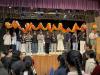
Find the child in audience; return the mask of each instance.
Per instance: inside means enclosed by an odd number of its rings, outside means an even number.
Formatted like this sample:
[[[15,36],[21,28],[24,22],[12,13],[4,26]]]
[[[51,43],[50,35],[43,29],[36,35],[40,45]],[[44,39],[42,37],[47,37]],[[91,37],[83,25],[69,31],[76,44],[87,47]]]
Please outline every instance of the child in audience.
[[[86,44],[85,47],[85,52],[83,54],[83,70],[85,70],[85,67],[86,61],[88,58],[88,53],[92,48],[93,47],[89,44]]]
[[[37,75],[36,71],[34,67],[34,63],[31,57],[30,56],[26,56],[23,61],[24,61],[25,67],[24,72],[23,70],[23,75]]]
[[[88,52],[88,60],[86,62],[85,69],[85,73],[90,74],[91,75],[91,74],[96,66],[95,55],[94,51],[92,50]]]
[[[57,59],[58,59],[59,65],[58,69],[56,70],[54,75],[67,75],[68,71],[68,68],[66,67],[65,60],[63,55],[59,55]]]

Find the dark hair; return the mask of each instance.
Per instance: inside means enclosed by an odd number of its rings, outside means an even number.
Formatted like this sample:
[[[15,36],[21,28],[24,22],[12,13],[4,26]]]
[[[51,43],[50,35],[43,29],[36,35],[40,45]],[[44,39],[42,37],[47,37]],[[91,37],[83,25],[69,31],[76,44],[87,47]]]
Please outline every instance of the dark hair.
[[[82,71],[81,73],[82,67],[82,56],[79,51],[72,50],[68,52],[67,55],[66,59],[69,65],[73,66],[77,69],[78,75],[82,75]]]
[[[21,52],[19,51],[14,51],[12,55],[12,62],[14,62],[20,60],[20,56]]]
[[[61,66],[65,67],[65,60],[63,55],[59,55],[57,58],[57,59],[60,63],[60,67]]]
[[[33,65],[34,65],[34,62],[30,56],[25,56],[25,58],[23,60],[25,64],[25,68],[28,69]]]
[[[96,58],[96,54],[93,50],[89,50],[91,51],[87,51],[89,52],[87,53],[90,58]]]
[[[86,46],[90,48],[88,49],[92,49],[92,45],[88,43],[86,43]]]

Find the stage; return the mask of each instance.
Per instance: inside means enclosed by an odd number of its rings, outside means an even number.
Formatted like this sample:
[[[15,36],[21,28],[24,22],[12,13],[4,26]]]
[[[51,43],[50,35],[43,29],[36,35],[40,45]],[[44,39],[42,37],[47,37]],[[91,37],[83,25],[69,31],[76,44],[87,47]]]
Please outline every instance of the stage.
[[[57,60],[58,55],[62,53],[57,53],[55,54],[44,54],[46,55],[42,54],[44,55],[40,54],[42,55],[36,54],[38,55],[32,55],[32,57],[35,63],[34,65],[37,72],[37,75],[49,75],[51,69],[52,67],[55,71],[56,70],[59,64]]]

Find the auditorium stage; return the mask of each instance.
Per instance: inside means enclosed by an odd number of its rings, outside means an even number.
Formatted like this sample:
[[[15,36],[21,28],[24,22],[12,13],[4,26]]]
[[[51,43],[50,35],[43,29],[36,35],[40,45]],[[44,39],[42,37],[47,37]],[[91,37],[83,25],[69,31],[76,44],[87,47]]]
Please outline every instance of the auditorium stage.
[[[59,64],[57,60],[58,55],[62,54],[60,53],[56,53],[58,54],[47,54],[43,55],[45,54],[41,55],[37,54],[38,55],[32,55],[32,57],[35,63],[35,68],[37,72],[37,75],[49,75],[51,67],[52,68],[55,70],[56,70]]]

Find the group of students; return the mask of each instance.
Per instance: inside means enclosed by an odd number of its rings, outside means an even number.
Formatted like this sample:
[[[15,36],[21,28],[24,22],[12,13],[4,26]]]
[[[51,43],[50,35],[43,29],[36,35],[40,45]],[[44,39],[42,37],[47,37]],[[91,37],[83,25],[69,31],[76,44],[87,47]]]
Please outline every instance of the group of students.
[[[55,72],[54,75],[100,75],[100,67],[99,63],[96,59],[96,54],[91,48],[93,47],[91,45],[87,44],[86,50],[82,55],[79,51],[73,50],[72,50],[68,52],[63,53],[63,54],[58,56],[58,60],[59,64],[60,64],[58,68]]]
[[[83,51],[84,51],[84,47],[86,40],[86,35],[85,31],[81,31],[78,35],[77,32],[72,33],[68,32],[67,33],[63,33],[60,31],[55,31],[51,33],[47,31],[45,32],[44,33],[41,29],[40,31],[34,31],[26,33],[17,33],[17,35],[14,31],[12,34],[12,35],[8,32],[3,36],[4,44],[7,50],[8,49],[9,49],[10,46],[13,50],[19,50],[23,52],[29,53],[33,52],[31,53],[46,53],[48,54],[50,52],[65,51],[63,50],[67,51],[71,49],[72,47],[72,50],[78,50],[78,44],[80,41],[80,50]]]
[[[12,53],[12,50],[7,50],[9,51],[1,52],[0,55],[0,75],[37,75],[36,71],[34,67],[34,62],[32,58],[30,57],[32,56],[27,56],[26,53],[18,51],[13,51]]]

